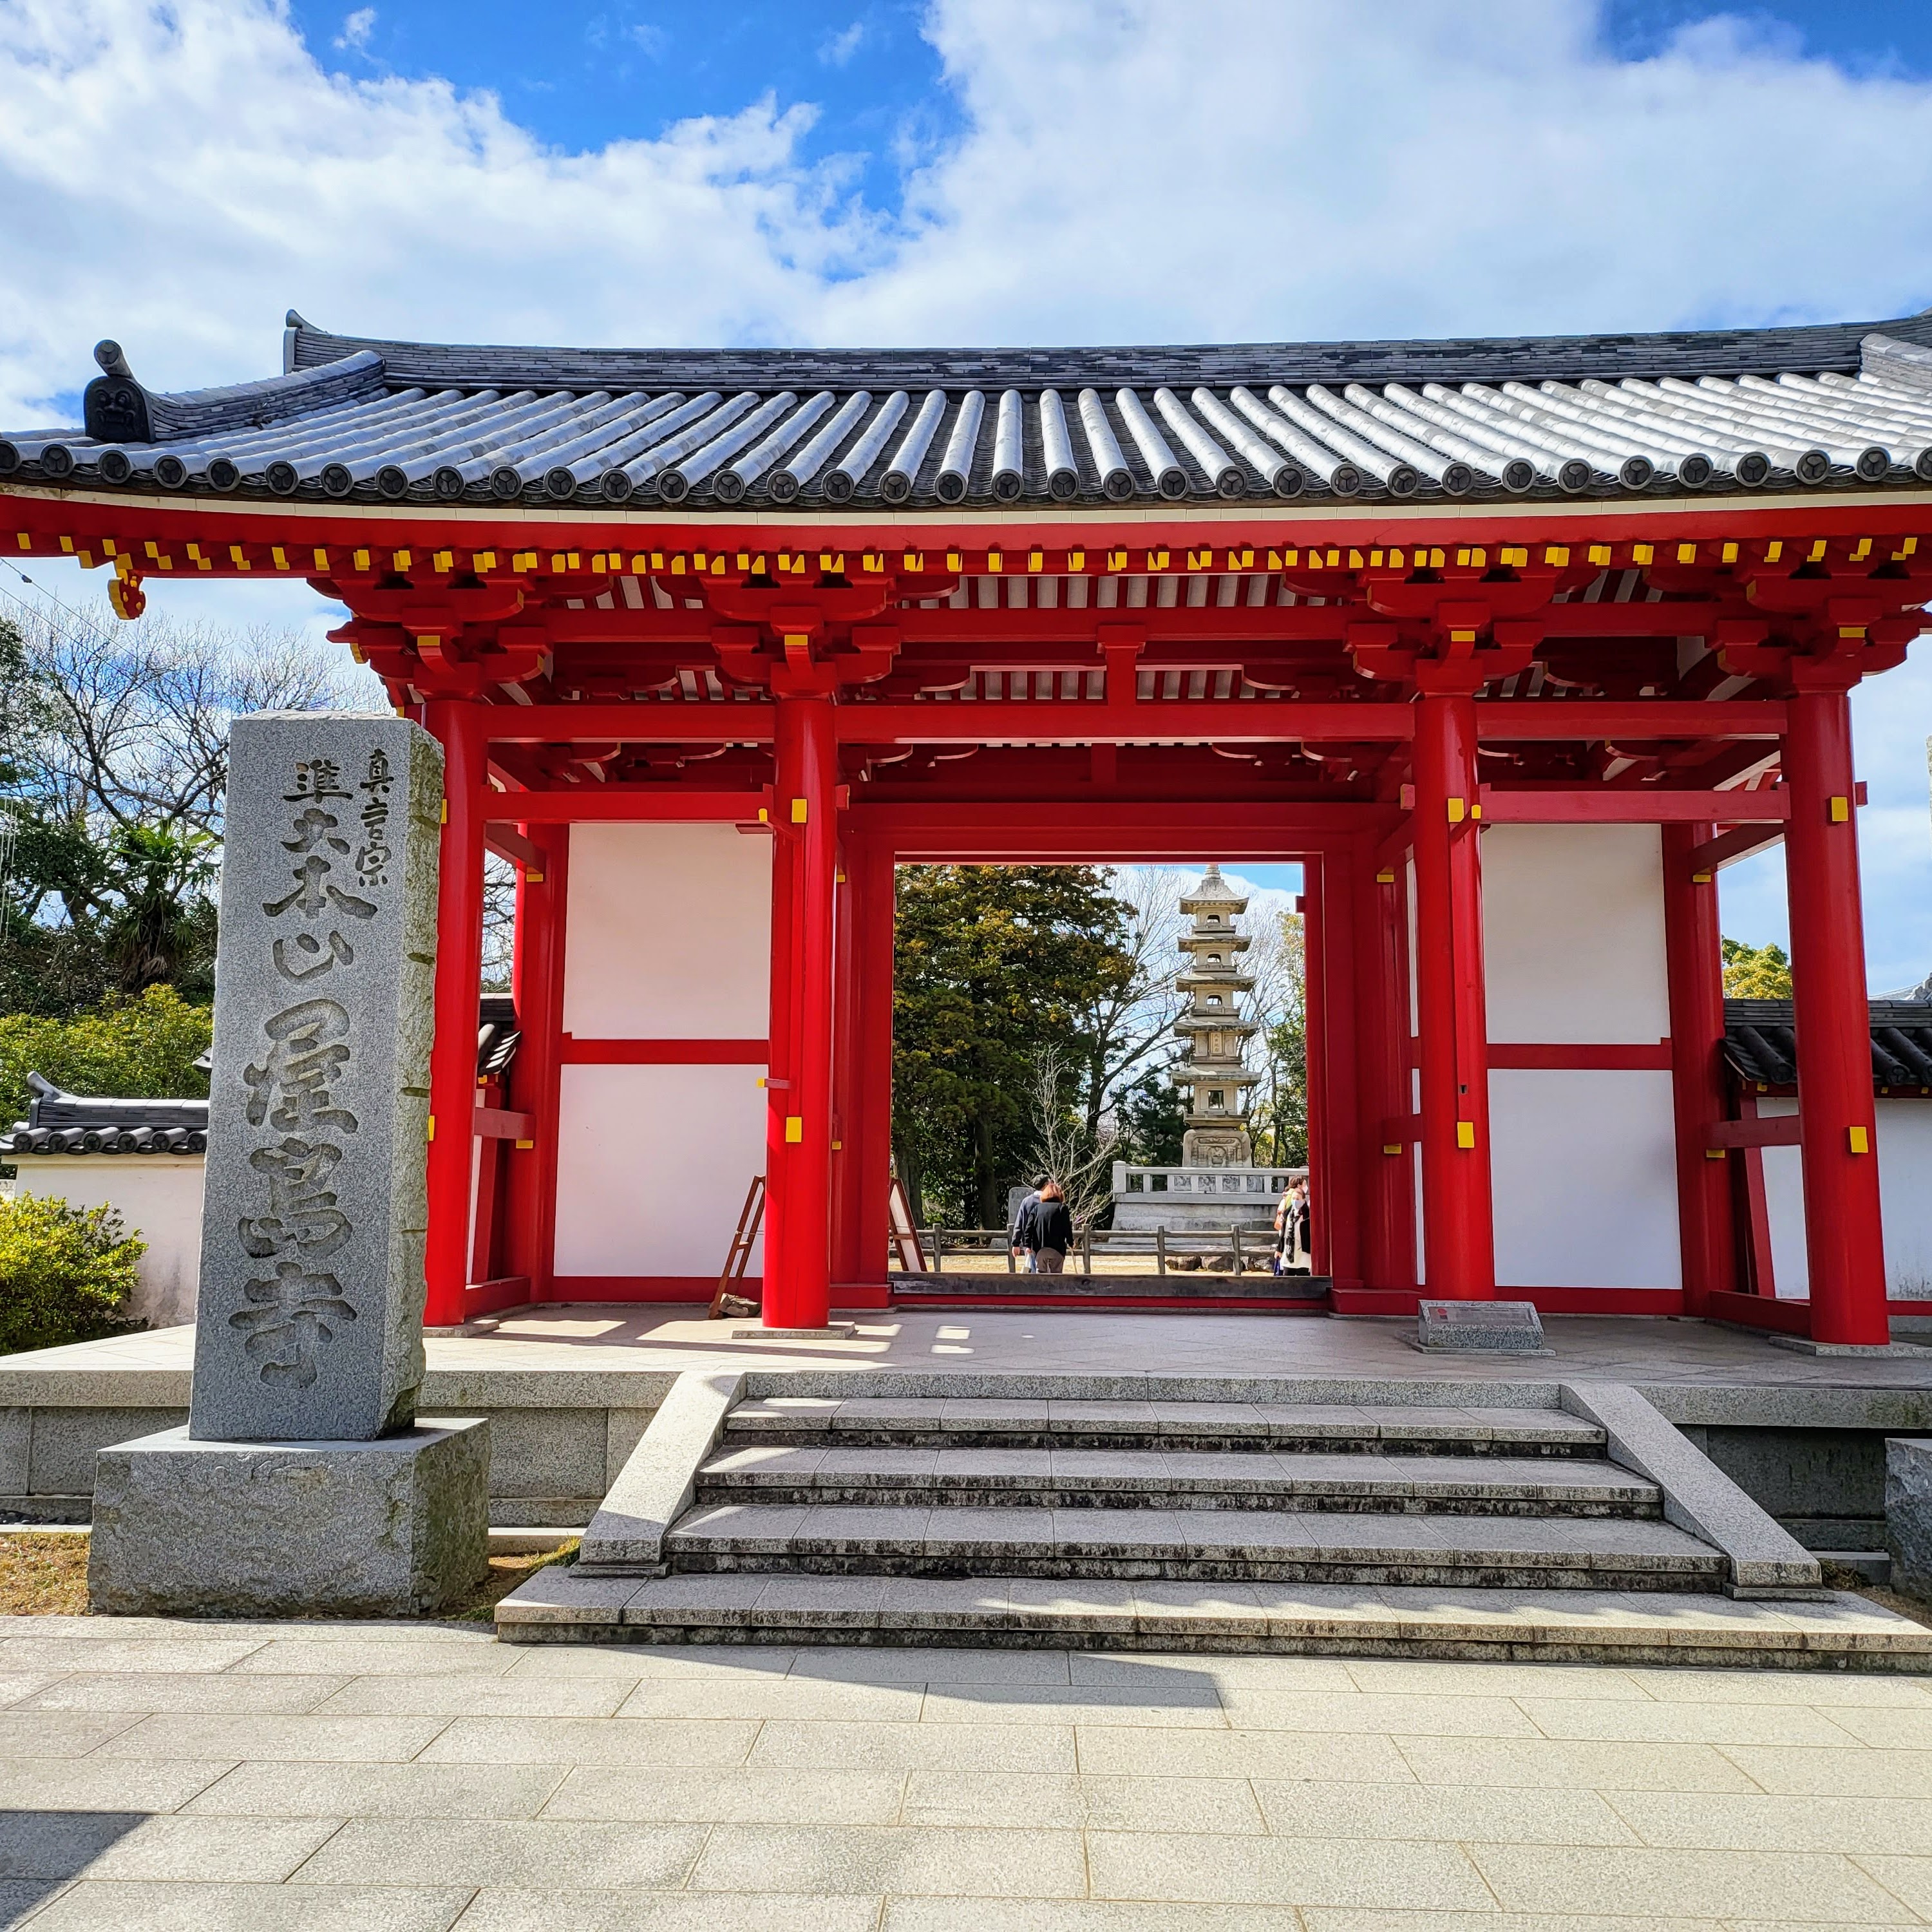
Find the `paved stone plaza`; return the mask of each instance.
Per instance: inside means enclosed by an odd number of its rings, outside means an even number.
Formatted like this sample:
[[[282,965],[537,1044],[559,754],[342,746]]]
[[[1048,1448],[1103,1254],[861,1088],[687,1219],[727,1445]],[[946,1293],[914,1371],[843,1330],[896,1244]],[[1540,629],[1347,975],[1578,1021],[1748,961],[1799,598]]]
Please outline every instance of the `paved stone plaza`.
[[[405,1624],[277,1625],[44,1618],[0,1621],[1,1922],[50,1932],[509,1931],[538,1928],[780,1932],[1754,1932],[1932,1924],[1932,1679],[1578,1667],[1030,1652],[510,1648],[480,1629]]]

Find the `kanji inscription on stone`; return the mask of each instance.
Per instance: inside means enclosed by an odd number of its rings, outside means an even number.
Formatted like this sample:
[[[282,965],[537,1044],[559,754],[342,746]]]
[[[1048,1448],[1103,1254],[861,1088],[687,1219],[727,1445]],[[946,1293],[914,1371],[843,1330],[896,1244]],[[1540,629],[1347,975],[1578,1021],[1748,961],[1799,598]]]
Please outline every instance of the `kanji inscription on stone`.
[[[238,719],[232,731],[190,1435],[214,1441],[365,1440],[410,1426],[422,1376],[428,1089],[442,760],[436,742],[414,723],[387,715],[278,712]]]

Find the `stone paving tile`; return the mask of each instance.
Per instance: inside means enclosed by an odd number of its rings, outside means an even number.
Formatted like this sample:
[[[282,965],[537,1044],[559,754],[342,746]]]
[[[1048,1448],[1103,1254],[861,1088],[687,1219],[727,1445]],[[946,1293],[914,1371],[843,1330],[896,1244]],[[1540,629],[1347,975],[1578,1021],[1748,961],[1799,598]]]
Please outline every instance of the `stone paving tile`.
[[[463,1932],[875,1932],[881,1900],[861,1897],[829,1898],[794,1895],[662,1893],[567,1889],[536,1891],[486,1888],[479,1892],[462,1919]]]
[[[1304,1932],[1744,1932],[1744,1928],[1713,1918],[1623,1916],[1523,1914],[1504,1912],[1428,1913],[1311,1907],[1301,1914]],[[1872,1932],[1872,1928],[1844,1928],[1834,1932]],[[1759,1928],[1754,1932],[1790,1932],[1790,1928]]]
[[[929,1685],[1000,1683],[1066,1685],[1075,1681],[1071,1668],[1090,1653],[1051,1650],[955,1648],[940,1647],[866,1645],[801,1648],[790,1669],[792,1678],[850,1683],[922,1682]]]
[[[625,1718],[787,1719],[917,1722],[925,1694],[922,1684],[817,1682],[789,1676],[759,1682],[683,1679],[658,1680],[639,1684],[632,1690],[616,1714]]]
[[[1864,1871],[1886,1887],[1921,1918],[1932,1920],[1932,1858],[1918,1856],[1860,1854],[1855,1862]],[[1870,1916],[1882,1923],[1880,1915],[1873,1913]],[[1786,1916],[1796,1916],[1787,1910]]]
[[[1588,1700],[1527,1697],[1519,1700],[1520,1708],[1540,1731],[1552,1738],[1749,1744],[1835,1745],[1847,1742],[1849,1727],[1859,1720],[1892,1716],[1894,1713],[1840,1708],[1830,1715],[1800,1706],[1733,1703],[1676,1704]],[[1932,1727],[1928,1727],[1927,1742],[1932,1742]]]
[[[1303,1780],[1256,1780],[1253,1788],[1271,1833],[1286,1837],[1608,1845],[1641,1844],[1646,1838],[1600,1795],[1589,1791],[1456,1790],[1412,1784],[1327,1786]],[[1700,1803],[1672,1793],[1666,1802],[1673,1804]]]
[[[23,1702],[60,1680],[58,1672],[0,1672],[0,1708]]]
[[[133,1760],[84,1758],[0,1760],[0,1809],[158,1813],[172,1811],[226,1773],[230,1766],[218,1760]]]
[[[250,1762],[236,1766],[206,1786],[185,1807],[190,1814],[246,1817],[526,1818],[536,1816],[567,1776],[562,1766],[454,1766]]]
[[[784,1676],[796,1660],[816,1653],[788,1646],[663,1644],[541,1643],[515,1647],[520,1653],[506,1677],[508,1682],[568,1677],[608,1677],[637,1679],[700,1676],[712,1680],[739,1677],[756,1682]]]
[[[138,1713],[10,1711],[0,1713],[0,1760],[32,1757],[72,1758],[86,1756],[116,1736],[144,1720]]]
[[[912,1772],[905,1784],[903,1820],[908,1826],[1082,1827],[1119,1830],[1149,1828],[1235,1833],[1258,1832],[1266,1828],[1250,1783],[1240,1778],[1180,1778],[1156,1776],[1024,1775],[934,1771]]]
[[[1860,1920],[1876,1924],[1916,1923],[1914,1915],[1878,1880],[1844,1856],[1796,1852],[1687,1851],[1644,1848],[1478,1845],[1469,1853],[1505,1911],[1584,1913],[1612,1898],[1634,1914],[1687,1912],[1727,1920],[1742,1916],[1778,1918],[1838,1928]]]
[[[1072,1724],[870,1724],[824,1721],[773,1720],[760,1729],[748,1762],[754,1768],[888,1770],[939,1768],[1005,1772],[1072,1772],[1078,1768]],[[1136,1732],[1134,1736],[1194,1735]]]
[[[1028,1899],[976,1902],[971,1915],[973,1932],[1301,1932],[1305,1919],[1291,1906],[1238,1906]],[[887,1900],[880,1932],[961,1932],[958,1908],[946,1900],[902,1898]],[[1415,1924],[1408,1932],[1434,1932],[1435,1920],[1426,1927]]]
[[[311,1710],[350,1681],[346,1676],[245,1677],[236,1674],[174,1674],[153,1671],[73,1675],[56,1681],[16,1708],[34,1710],[88,1710],[142,1713],[185,1710],[211,1712],[299,1713]]]
[[[1708,1744],[1436,1736],[1402,1736],[1391,1745],[1417,1779],[1425,1784],[1519,1788],[1635,1790],[1685,1792],[1737,1792],[1754,1789],[1753,1778],[1729,1754]]]
[[[1435,1696],[1551,1696],[1642,1700],[1651,1694],[1629,1670],[1603,1665],[1524,1664],[1418,1658],[1351,1658],[1346,1660],[1346,1672],[1354,1687],[1364,1691]],[[1672,1670],[1652,1673],[1665,1679],[1678,1674]]]
[[[11,1634],[0,1642],[0,1672],[218,1672],[229,1670],[263,1646],[259,1640],[225,1640],[178,1639],[116,1640],[114,1637]],[[103,1618],[102,1622],[118,1625],[119,1618]]]
[[[72,1887],[31,1921],[37,1932],[447,1932],[472,1894],[467,1888],[182,1882],[95,1882],[89,1880]]]
[[[1372,1734],[1141,1730],[1103,1726],[1082,1728],[1078,1734],[1078,1768],[1084,1774],[1175,1777],[1305,1778],[1325,1782],[1412,1783],[1414,1775],[1391,1739]],[[1741,1789],[1746,1781],[1734,1773]]]
[[[1302,1692],[1242,1686],[1228,1688],[1223,1694],[1229,1723],[1237,1728],[1534,1738],[1538,1730],[1515,1702],[1508,1698],[1472,1696],[1435,1696],[1402,1694]]]
[[[830,1825],[890,1825],[898,1822],[905,1773],[898,1771],[818,1771],[804,1779],[790,1770],[747,1768],[717,1771],[661,1770],[629,1767],[579,1766],[572,1769],[542,1809],[545,1818],[709,1823],[718,1821]]]
[[[518,1680],[460,1672],[430,1676],[357,1676],[334,1690],[316,1707],[322,1714],[472,1716],[609,1717],[618,1709],[634,1686],[621,1678],[570,1677]]]
[[[92,1858],[85,1868],[87,1879],[103,1881],[192,1881],[218,1872],[227,1883],[276,1882],[287,1878],[340,1828],[338,1818],[244,1819],[180,1814],[146,1819]],[[34,1836],[44,1842],[46,1834],[44,1814],[33,1820]]]
[[[1932,1678],[1887,1672],[1851,1673],[1810,1670],[1798,1671],[1699,1669],[1694,1666],[1627,1666],[1618,1673],[1660,1702],[1675,1704],[1711,1702],[1794,1703],[1826,1707],[1859,1706],[1932,1712]],[[1578,1694],[1565,1684],[1560,1694]]]
[[[688,1825],[652,1826],[568,1820],[350,1820],[302,1870],[304,1883],[360,1883],[376,1871],[395,1883],[540,1887],[566,1876],[586,1889],[626,1885],[672,1890],[682,1885],[706,1840],[704,1828]]]
[[[1279,1655],[1156,1652],[1144,1653],[1093,1651],[1072,1652],[1069,1661],[1072,1682],[1114,1687],[1146,1683],[1158,1685],[1178,1680],[1214,1685],[1348,1693],[1356,1688],[1347,1665],[1340,1660]]]
[[[1726,1746],[1723,1755],[1766,1792],[1779,1795],[1858,1797],[1932,1798],[1932,1752],[1893,1750],[1882,1751],[1856,1745],[1840,1748],[1756,1747]]]
[[[1660,1848],[1894,1853],[1932,1858],[1932,1799],[1895,1797],[1655,1793],[1624,1792],[1606,1799],[1633,1828],[1641,1842]]]
[[[1102,1898],[1306,1905],[1400,1905],[1419,1909],[1480,1909],[1492,1903],[1491,1894],[1465,1852],[1458,1846],[1415,1843],[1360,1841],[1336,1838],[1298,1839],[1198,1834],[1092,1832],[1087,1839],[1093,1893]]]
[[[146,1758],[284,1759],[293,1761],[397,1761],[413,1758],[442,1730],[446,1720],[436,1717],[322,1716],[316,1714],[205,1714],[191,1712],[165,1712],[140,1718],[96,1747],[102,1757]],[[77,1717],[77,1714],[48,1714],[50,1718]]]
[[[1829,1715],[1832,1723],[1867,1745],[1887,1750],[1932,1749],[1932,1702],[1918,1708],[1834,1707]]]
[[[1036,1724],[1226,1730],[1229,1721],[1213,1688],[1072,1686],[1062,1689],[1045,1686],[989,1684],[968,1687],[950,1685],[933,1687],[926,1694],[922,1721],[942,1724]]]
[[[644,1722],[614,1719],[478,1718],[456,1718],[422,1754],[422,1762],[448,1763],[632,1763],[655,1765],[730,1765],[742,1762],[759,1728],[755,1723],[669,1720]]]
[[[266,1644],[254,1651],[235,1666],[237,1673],[288,1675],[313,1672],[335,1676],[429,1675],[450,1672],[502,1676],[517,1661],[514,1648],[495,1642],[492,1633],[478,1641],[452,1642],[445,1640],[410,1643],[388,1640],[362,1645],[338,1640],[314,1643],[292,1638]]]
[[[871,1828],[808,1828],[728,1823],[714,1829],[691,1882],[691,1889],[781,1892],[935,1894],[959,1898],[1013,1896],[1084,1897],[1088,1874],[1080,1834],[1070,1831]]]

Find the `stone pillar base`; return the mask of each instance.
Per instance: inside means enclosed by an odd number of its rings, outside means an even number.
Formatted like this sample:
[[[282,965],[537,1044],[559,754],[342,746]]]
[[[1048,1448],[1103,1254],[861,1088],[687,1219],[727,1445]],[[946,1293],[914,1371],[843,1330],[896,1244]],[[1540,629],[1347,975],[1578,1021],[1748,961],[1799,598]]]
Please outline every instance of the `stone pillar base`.
[[[90,1609],[98,1614],[408,1616],[444,1610],[475,1586],[487,1571],[489,1431],[487,1419],[421,1420],[409,1432],[369,1441],[242,1442],[194,1440],[182,1426],[99,1450],[88,1568]]]

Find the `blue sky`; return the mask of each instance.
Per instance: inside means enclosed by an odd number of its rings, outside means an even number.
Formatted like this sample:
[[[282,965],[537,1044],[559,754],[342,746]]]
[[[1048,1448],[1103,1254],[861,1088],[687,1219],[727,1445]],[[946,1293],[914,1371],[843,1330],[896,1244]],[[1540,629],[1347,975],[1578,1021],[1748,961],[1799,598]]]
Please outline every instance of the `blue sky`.
[[[352,334],[585,344],[1030,344],[1269,340],[1610,330],[1885,317],[1932,305],[1932,4],[1796,0],[1725,9],[1697,0],[0,0],[0,426],[70,420],[96,338],[121,340],[143,380],[166,388],[245,380],[275,368],[285,308]],[[1932,655],[1856,694],[1870,974],[1882,988],[1932,968],[1932,843],[1924,751],[1932,714]],[[303,589],[166,586],[152,599],[184,616],[327,628],[340,616]],[[1780,859],[1772,854],[1723,875],[1726,925],[1753,940],[1784,938]],[[76,604],[97,598],[95,581],[53,566],[49,585]]]

